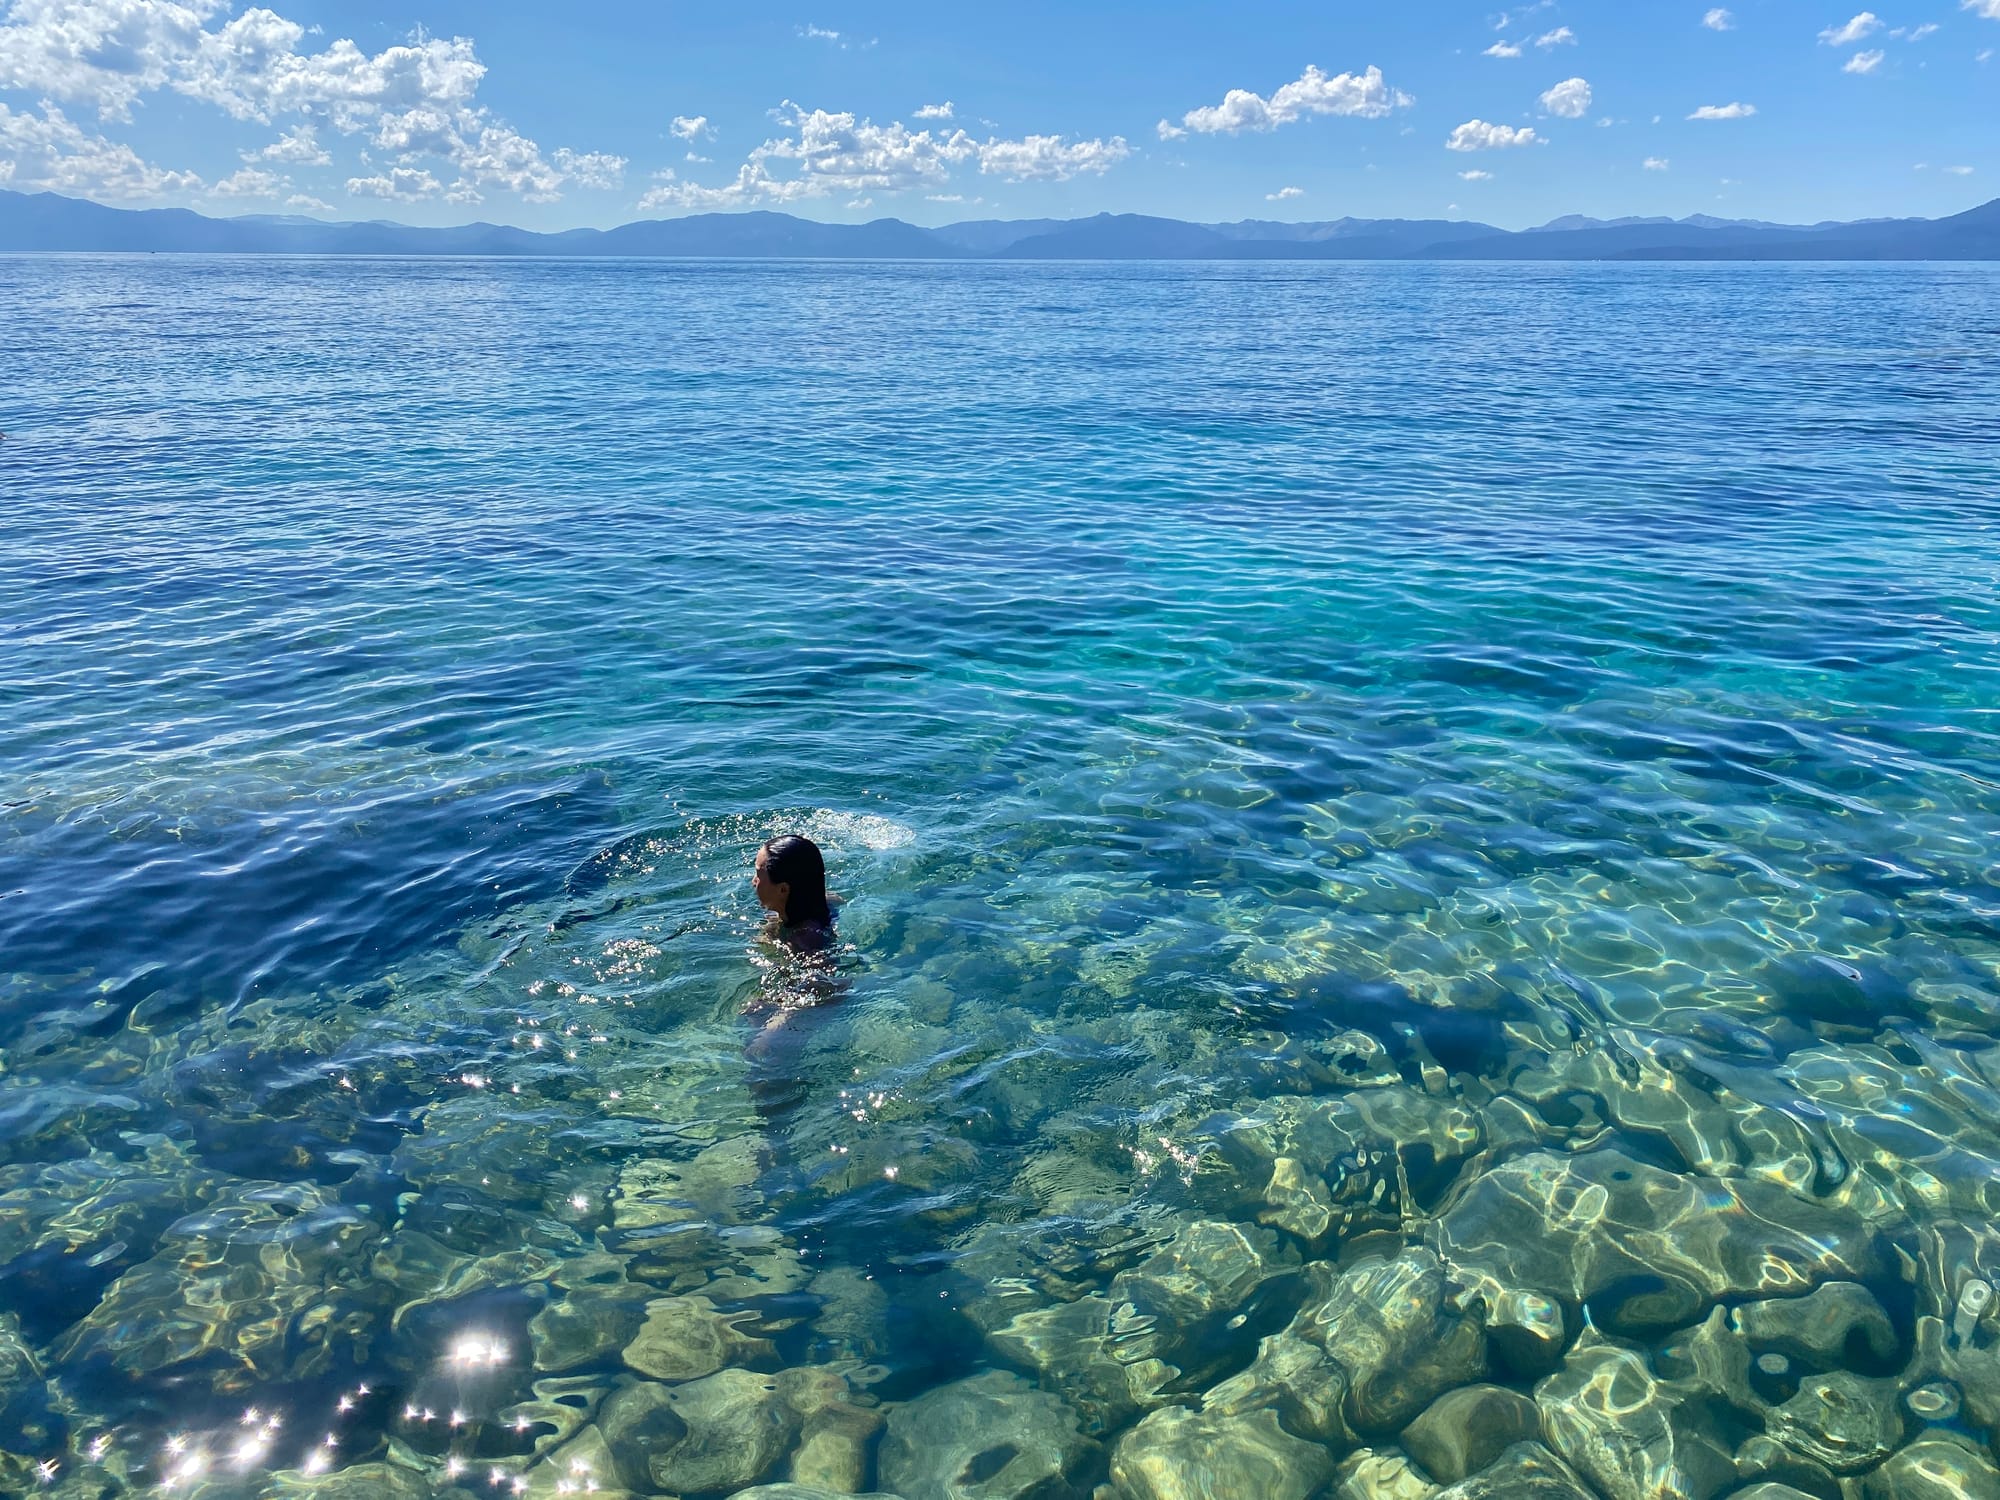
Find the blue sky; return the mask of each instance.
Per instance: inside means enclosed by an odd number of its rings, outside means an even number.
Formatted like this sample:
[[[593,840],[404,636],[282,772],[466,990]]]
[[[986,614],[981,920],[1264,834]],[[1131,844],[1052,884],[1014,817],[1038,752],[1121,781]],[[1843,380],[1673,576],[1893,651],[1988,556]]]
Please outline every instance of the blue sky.
[[[1509,9],[1445,0],[1113,4],[895,5],[838,0],[718,8],[648,0],[580,0],[562,7],[516,0],[271,0],[0,0],[0,185],[120,204],[445,223],[482,219],[555,229],[701,211],[770,207],[828,220],[1073,216],[1105,210],[1190,218],[1456,217],[1521,228],[1563,214],[1710,214],[1789,221],[1952,213],[2000,194],[2000,0],[1763,0],[1546,0]]]

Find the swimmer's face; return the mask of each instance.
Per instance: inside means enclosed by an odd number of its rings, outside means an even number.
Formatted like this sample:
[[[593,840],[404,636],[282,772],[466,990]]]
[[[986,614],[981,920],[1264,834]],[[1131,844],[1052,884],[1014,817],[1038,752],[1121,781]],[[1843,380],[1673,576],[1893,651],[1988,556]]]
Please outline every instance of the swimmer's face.
[[[762,908],[782,915],[787,910],[790,892],[790,882],[773,882],[768,875],[768,851],[760,848],[756,856],[753,869],[753,889]]]

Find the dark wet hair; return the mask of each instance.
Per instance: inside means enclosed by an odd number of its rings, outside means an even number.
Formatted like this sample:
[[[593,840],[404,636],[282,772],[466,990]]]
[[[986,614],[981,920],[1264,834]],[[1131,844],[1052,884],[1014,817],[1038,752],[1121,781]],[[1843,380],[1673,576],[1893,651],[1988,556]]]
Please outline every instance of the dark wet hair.
[[[825,868],[822,852],[812,840],[800,835],[784,835],[769,840],[763,847],[767,857],[765,877],[774,883],[788,884],[790,888],[783,919],[787,926],[826,925],[831,923],[832,914],[827,895]]]

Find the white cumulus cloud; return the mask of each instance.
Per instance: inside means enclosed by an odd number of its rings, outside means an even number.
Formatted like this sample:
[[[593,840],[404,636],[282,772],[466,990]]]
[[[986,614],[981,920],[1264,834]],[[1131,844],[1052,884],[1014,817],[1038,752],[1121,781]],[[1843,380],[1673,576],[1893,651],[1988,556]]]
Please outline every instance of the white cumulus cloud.
[[[234,120],[295,123],[277,142],[248,158],[304,166],[331,163],[317,131],[363,136],[403,158],[437,157],[452,169],[468,196],[482,186],[502,187],[538,202],[558,197],[567,175],[531,140],[493,116],[475,97],[488,71],[470,38],[417,35],[371,53],[345,37],[323,42],[318,32],[259,4],[232,15],[237,0],[13,0],[0,4],[0,86],[90,108],[104,121],[129,121],[134,106],[153,93],[171,93],[209,105]],[[597,156],[586,152],[571,159],[595,163]]]
[[[1542,143],[1533,127],[1513,127],[1473,119],[1455,128],[1446,142],[1447,149],[1463,152],[1526,146]]]
[[[955,106],[952,101],[946,100],[941,103],[924,105],[915,110],[913,117],[919,120],[949,120],[953,118]]]
[[[670,134],[692,145],[705,136],[713,136],[708,117],[701,115],[693,116],[675,115],[672,120],[669,129]]]
[[[1563,25],[1543,34],[1535,39],[1534,45],[1544,50],[1563,45],[1576,45],[1578,38],[1570,27]]]
[[[605,153],[577,153],[565,148],[558,148],[554,155],[554,165],[566,180],[584,189],[609,190],[622,186],[627,158]]]
[[[1553,86],[1539,97],[1539,104],[1548,114],[1563,118],[1581,118],[1589,112],[1593,101],[1592,89],[1587,81],[1579,77],[1572,77]]]
[[[304,212],[319,213],[330,213],[334,211],[333,205],[308,194],[296,194],[286,199],[286,207]]]
[[[1757,111],[1755,105],[1739,102],[1733,102],[1725,105],[1703,105],[1688,115],[1687,119],[1693,121],[1723,121],[1747,118],[1755,115]]]
[[[1295,199],[1304,196],[1304,190],[1295,186],[1285,186],[1274,192],[1265,195],[1267,201],[1283,201]]]
[[[1670,169],[1670,160],[1663,157],[1647,157],[1642,164],[1643,170],[1654,172],[1664,172]]]
[[[437,177],[426,170],[398,167],[385,174],[366,178],[351,178],[346,181],[346,190],[352,196],[377,198],[406,202],[424,201],[438,197],[442,191],[442,185]]]
[[[1498,40],[1481,55],[1501,59],[1518,59],[1524,54],[1520,45]]]
[[[1820,32],[1819,39],[1822,44],[1835,47],[1842,47],[1861,41],[1882,27],[1882,22],[1877,15],[1869,11],[1863,11],[1841,26],[1826,28]]]
[[[1377,119],[1415,102],[1411,96],[1388,85],[1380,68],[1372,65],[1361,73],[1324,74],[1317,66],[1309,65],[1298,80],[1282,85],[1268,98],[1247,90],[1230,89],[1220,104],[1188,110],[1178,128],[1199,133],[1236,133],[1248,130],[1266,131],[1316,114]]]
[[[1085,173],[1102,174],[1130,155],[1130,149],[1123,137],[1069,141],[1058,135],[1029,135],[1019,140],[989,140],[978,145],[977,156],[980,173],[994,175],[1013,182],[1033,180],[1064,181]]]
[[[719,209],[786,203],[823,196],[943,190],[955,169],[971,169],[1010,181],[1065,181],[1079,175],[1105,172],[1131,154],[1124,138],[1072,140],[1059,135],[1030,135],[1017,139],[976,139],[962,129],[934,133],[929,129],[913,130],[899,121],[881,125],[848,112],[808,110],[788,99],[772,114],[791,133],[767,140],[752,151],[733,182],[714,187],[677,180],[671,172],[661,173],[640,201],[639,208]]]
[[[289,179],[268,170],[247,166],[215,184],[208,190],[211,196],[231,198],[274,199],[290,187]]]
[[[1707,11],[1703,18],[1703,25],[1709,29],[1720,32],[1735,29],[1736,23],[1732,13],[1725,8],[1717,7]]]
[[[319,144],[315,127],[309,123],[300,125],[280,136],[278,140],[258,151],[243,153],[243,159],[250,162],[267,161],[304,166],[323,166],[331,164],[331,155]]]
[[[44,103],[40,113],[14,110],[0,102],[0,173],[13,189],[117,200],[142,200],[201,189],[203,180],[196,174],[163,169],[142,159],[131,147],[88,132],[71,120],[54,103]]]
[[[1882,64],[1887,55],[1882,49],[1872,49],[1856,53],[1843,65],[1843,71],[1852,74],[1864,75],[1874,72]]]

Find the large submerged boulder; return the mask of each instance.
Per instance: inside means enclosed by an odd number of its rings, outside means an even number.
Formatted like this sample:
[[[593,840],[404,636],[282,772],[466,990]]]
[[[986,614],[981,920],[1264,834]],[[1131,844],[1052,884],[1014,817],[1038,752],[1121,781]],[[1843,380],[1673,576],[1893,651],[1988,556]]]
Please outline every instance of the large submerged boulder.
[[[1036,1389],[1015,1374],[995,1370],[940,1387],[890,1412],[877,1454],[880,1483],[909,1500],[1078,1500],[1096,1445],[1084,1436],[1076,1413],[1056,1395]]]
[[[1713,1303],[1802,1295],[1828,1281],[1866,1281],[1883,1268],[1878,1236],[1861,1219],[1821,1208],[1779,1187],[1749,1179],[1723,1180],[1676,1175],[1608,1148],[1573,1157],[1539,1151],[1505,1163],[1473,1182],[1434,1226],[1433,1241],[1440,1257],[1493,1307],[1519,1292],[1535,1293],[1588,1312],[1595,1326],[1616,1336],[1653,1337],[1698,1321]]]
[[[1297,1438],[1284,1430],[1271,1410],[1231,1415],[1172,1406],[1151,1414],[1123,1437],[1111,1461],[1112,1483],[1126,1500],[1205,1500],[1209,1497],[1242,1496],[1263,1500],[1310,1500],[1334,1477],[1334,1458],[1323,1446]]]

